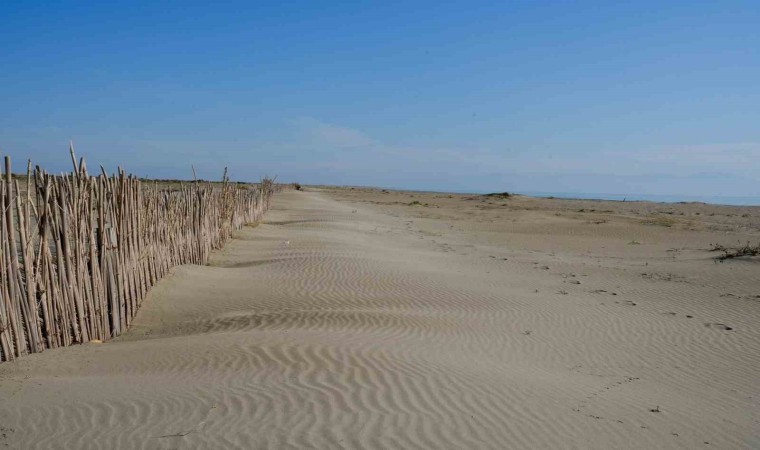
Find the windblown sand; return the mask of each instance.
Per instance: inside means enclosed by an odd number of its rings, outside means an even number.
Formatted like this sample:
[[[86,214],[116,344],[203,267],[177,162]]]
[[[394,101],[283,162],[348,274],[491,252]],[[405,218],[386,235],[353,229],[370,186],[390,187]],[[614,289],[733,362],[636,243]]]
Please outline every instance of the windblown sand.
[[[112,342],[54,350],[0,365],[0,448],[39,449],[394,448],[463,449],[486,448],[758,448],[760,440],[760,261],[753,257],[716,262],[710,244],[760,243],[760,208],[581,201],[316,188],[279,194],[262,224],[241,231],[207,266],[181,266],[151,291],[130,331]]]

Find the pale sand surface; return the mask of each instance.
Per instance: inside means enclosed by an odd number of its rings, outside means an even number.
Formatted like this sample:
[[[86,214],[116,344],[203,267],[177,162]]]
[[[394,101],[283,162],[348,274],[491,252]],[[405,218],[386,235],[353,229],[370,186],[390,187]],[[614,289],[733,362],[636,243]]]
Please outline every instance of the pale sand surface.
[[[528,198],[488,199],[478,196],[313,188],[279,194],[261,226],[246,229],[212,258],[212,266],[182,266],[151,291],[130,332],[111,342],[50,351],[0,365],[0,448],[133,449],[250,448],[418,448],[441,449],[499,448],[760,448],[760,262],[751,259],[714,263],[709,243],[760,242],[760,208],[532,199]]]

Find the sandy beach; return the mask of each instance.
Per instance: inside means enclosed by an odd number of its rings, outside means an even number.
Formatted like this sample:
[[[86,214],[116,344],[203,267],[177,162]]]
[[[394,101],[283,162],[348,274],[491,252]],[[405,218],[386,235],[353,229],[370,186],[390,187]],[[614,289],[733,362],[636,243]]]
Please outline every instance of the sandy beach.
[[[0,364],[0,448],[47,449],[343,448],[347,449],[660,448],[758,448],[760,442],[760,261],[757,257],[717,261],[712,247],[760,242],[760,207],[622,202],[387,191],[376,189],[314,187],[277,194],[262,223],[243,229],[205,266],[181,265],[151,290],[129,331],[112,341],[47,351]]]

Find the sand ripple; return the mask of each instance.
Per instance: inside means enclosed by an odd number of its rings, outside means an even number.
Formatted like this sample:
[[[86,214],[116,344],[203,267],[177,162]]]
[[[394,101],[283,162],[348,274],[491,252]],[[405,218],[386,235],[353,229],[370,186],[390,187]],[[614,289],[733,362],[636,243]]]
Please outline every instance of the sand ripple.
[[[294,192],[281,194],[265,222],[242,232],[206,266],[181,266],[151,292],[131,330],[111,343],[51,351],[0,367],[0,444],[11,448],[154,449],[189,448],[404,448],[415,449],[518,448],[703,448],[709,443],[723,449],[758,446],[760,335],[756,319],[760,303],[744,301],[744,311],[729,306],[738,299],[713,295],[713,284],[672,282],[672,278],[623,274],[611,279],[608,272],[587,271],[584,256],[545,257],[538,270],[529,252],[502,258],[488,257],[509,248],[486,242],[440,244],[448,227],[418,234],[405,218],[337,201],[320,193]],[[737,290],[758,288],[758,282],[731,273]]]

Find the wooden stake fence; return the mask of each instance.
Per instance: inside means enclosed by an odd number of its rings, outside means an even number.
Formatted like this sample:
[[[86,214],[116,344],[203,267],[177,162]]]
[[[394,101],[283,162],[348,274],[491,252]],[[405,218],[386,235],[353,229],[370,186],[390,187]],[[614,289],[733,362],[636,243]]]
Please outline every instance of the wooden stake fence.
[[[55,176],[28,164],[25,191],[13,177],[10,158],[5,156],[5,177],[0,187],[0,361],[9,361],[26,354],[98,339],[104,341],[120,334],[128,328],[148,290],[174,266],[182,264],[206,264],[210,251],[222,247],[234,230],[259,219],[269,206],[271,196],[278,186],[268,179],[254,187],[243,188],[229,181],[225,172],[221,185],[196,182],[181,184],[178,189],[160,188],[156,182],[144,182],[121,171],[109,177],[103,169],[98,176],[90,176],[83,160],[77,161],[72,150],[73,173]]]

